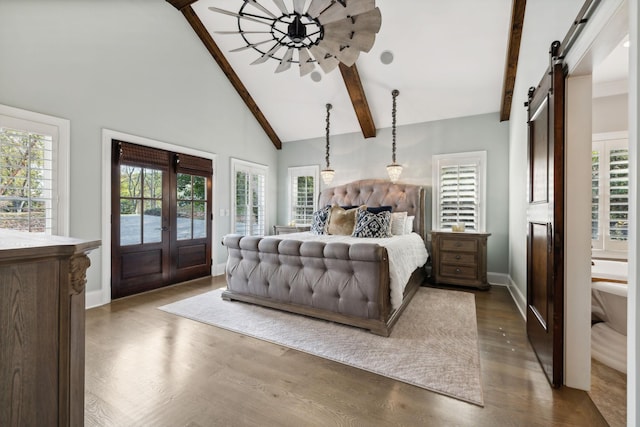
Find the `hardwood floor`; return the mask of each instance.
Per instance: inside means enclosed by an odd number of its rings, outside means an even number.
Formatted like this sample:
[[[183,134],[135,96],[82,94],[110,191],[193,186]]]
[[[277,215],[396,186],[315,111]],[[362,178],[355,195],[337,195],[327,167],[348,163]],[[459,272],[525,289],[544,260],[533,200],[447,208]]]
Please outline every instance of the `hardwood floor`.
[[[556,390],[550,388],[525,336],[525,326],[506,288],[493,286],[489,291],[472,291],[476,296],[481,368],[485,407],[479,407],[351,367],[163,312],[156,307],[225,285],[222,276],[211,279],[203,279],[119,300],[105,306],[88,310],[86,318],[86,383],[85,424],[89,426],[326,426],[432,425],[437,426],[607,426],[606,422],[585,392],[567,388]]]

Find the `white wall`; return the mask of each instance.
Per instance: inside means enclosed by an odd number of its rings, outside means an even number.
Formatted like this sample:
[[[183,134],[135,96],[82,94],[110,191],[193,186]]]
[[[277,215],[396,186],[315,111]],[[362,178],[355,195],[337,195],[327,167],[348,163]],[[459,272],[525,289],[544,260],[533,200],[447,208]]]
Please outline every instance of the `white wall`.
[[[622,131],[627,131],[628,127],[628,94],[621,94],[610,96],[600,97],[592,99],[592,130],[594,134],[599,133]]]
[[[519,292],[526,297],[526,240],[527,178],[527,111],[524,105],[529,87],[538,85],[544,72],[549,65],[549,49],[552,42],[563,39],[584,2],[583,0],[538,0],[527,3],[512,105],[510,116],[509,161],[509,179],[510,183],[509,202],[509,274]]]
[[[109,219],[101,217],[101,130],[105,128],[216,154],[214,203],[215,210],[214,264],[224,262],[226,253],[219,243],[222,235],[229,232],[230,216],[218,217],[219,208],[230,208],[229,157],[236,157],[270,166],[268,194],[270,200],[275,200],[277,180],[277,151],[180,12],[166,2],[157,0],[65,1],[41,1],[3,0],[0,4],[0,103],[71,120],[71,235],[80,238],[101,239],[101,222]],[[100,289],[101,265],[99,252],[92,254],[92,265],[88,273],[87,292]],[[268,211],[269,224],[275,223],[275,202]]]
[[[431,197],[432,173],[432,155],[450,153],[487,150],[487,231],[492,233],[488,241],[488,272],[507,274],[508,268],[508,195],[509,191],[508,168],[508,123],[499,121],[499,115],[495,113],[402,126],[397,127],[397,162],[405,166],[399,181],[428,186],[427,199]],[[391,128],[379,129],[375,138],[364,139],[361,133],[331,135],[331,166],[336,172],[332,186],[346,183],[355,180],[372,178],[389,179],[385,168],[391,161]],[[315,164],[325,167],[325,138],[284,143],[280,158],[279,185],[279,196],[278,219],[283,224],[287,218],[286,178],[288,167]],[[426,228],[431,229],[431,203],[428,199],[427,215],[429,220]],[[318,117],[318,122],[323,124],[323,117]]]

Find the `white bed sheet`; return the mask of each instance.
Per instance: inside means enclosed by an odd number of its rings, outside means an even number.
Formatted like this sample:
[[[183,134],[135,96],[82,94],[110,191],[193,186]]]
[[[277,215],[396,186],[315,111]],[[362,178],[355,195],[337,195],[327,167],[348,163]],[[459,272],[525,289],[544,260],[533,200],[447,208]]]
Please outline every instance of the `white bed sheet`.
[[[310,232],[301,232],[280,235],[268,236],[269,238],[288,239],[304,241],[309,240],[325,242],[339,242],[351,244],[356,243],[375,243],[386,248],[389,257],[390,291],[391,304],[393,309],[398,308],[402,302],[405,287],[413,271],[427,262],[429,256],[422,238],[416,233],[411,233],[404,235],[398,235],[388,238],[358,238],[350,236],[336,235],[315,235]]]

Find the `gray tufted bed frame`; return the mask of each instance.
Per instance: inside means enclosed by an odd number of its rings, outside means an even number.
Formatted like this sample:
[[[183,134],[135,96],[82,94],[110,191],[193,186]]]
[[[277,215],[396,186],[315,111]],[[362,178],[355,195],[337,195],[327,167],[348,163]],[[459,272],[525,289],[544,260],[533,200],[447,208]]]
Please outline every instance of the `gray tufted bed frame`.
[[[348,244],[335,242],[330,243],[250,236],[227,235],[222,242],[228,249],[229,256],[226,267],[227,289],[221,296],[227,300],[237,300],[364,328],[378,335],[389,336],[393,326],[419,287],[424,278],[424,268],[419,268],[414,271],[405,289],[402,303],[395,311],[391,308],[389,284],[389,264],[387,251],[384,247],[371,243]],[[414,231],[425,239],[424,188],[409,184],[394,184],[384,180],[361,180],[347,184],[323,190],[319,198],[319,206],[338,204],[342,206],[392,206],[392,211],[405,211],[414,216]]]

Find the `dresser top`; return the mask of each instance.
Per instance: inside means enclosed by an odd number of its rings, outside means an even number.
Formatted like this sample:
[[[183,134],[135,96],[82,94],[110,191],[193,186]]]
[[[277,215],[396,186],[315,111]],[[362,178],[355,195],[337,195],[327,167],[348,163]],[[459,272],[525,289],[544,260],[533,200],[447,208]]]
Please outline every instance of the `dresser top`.
[[[430,233],[433,234],[453,235],[458,236],[463,236],[467,235],[472,236],[490,236],[491,234],[492,233],[484,232],[467,231],[461,232],[454,232],[450,230],[431,230]]]
[[[33,233],[4,229],[0,229],[0,259],[4,259],[22,255],[34,255],[38,254],[43,255],[47,254],[52,256],[55,252],[60,254],[67,253],[71,254],[81,252],[87,252],[100,246],[100,240],[92,241],[68,237],[47,235],[43,233]]]

